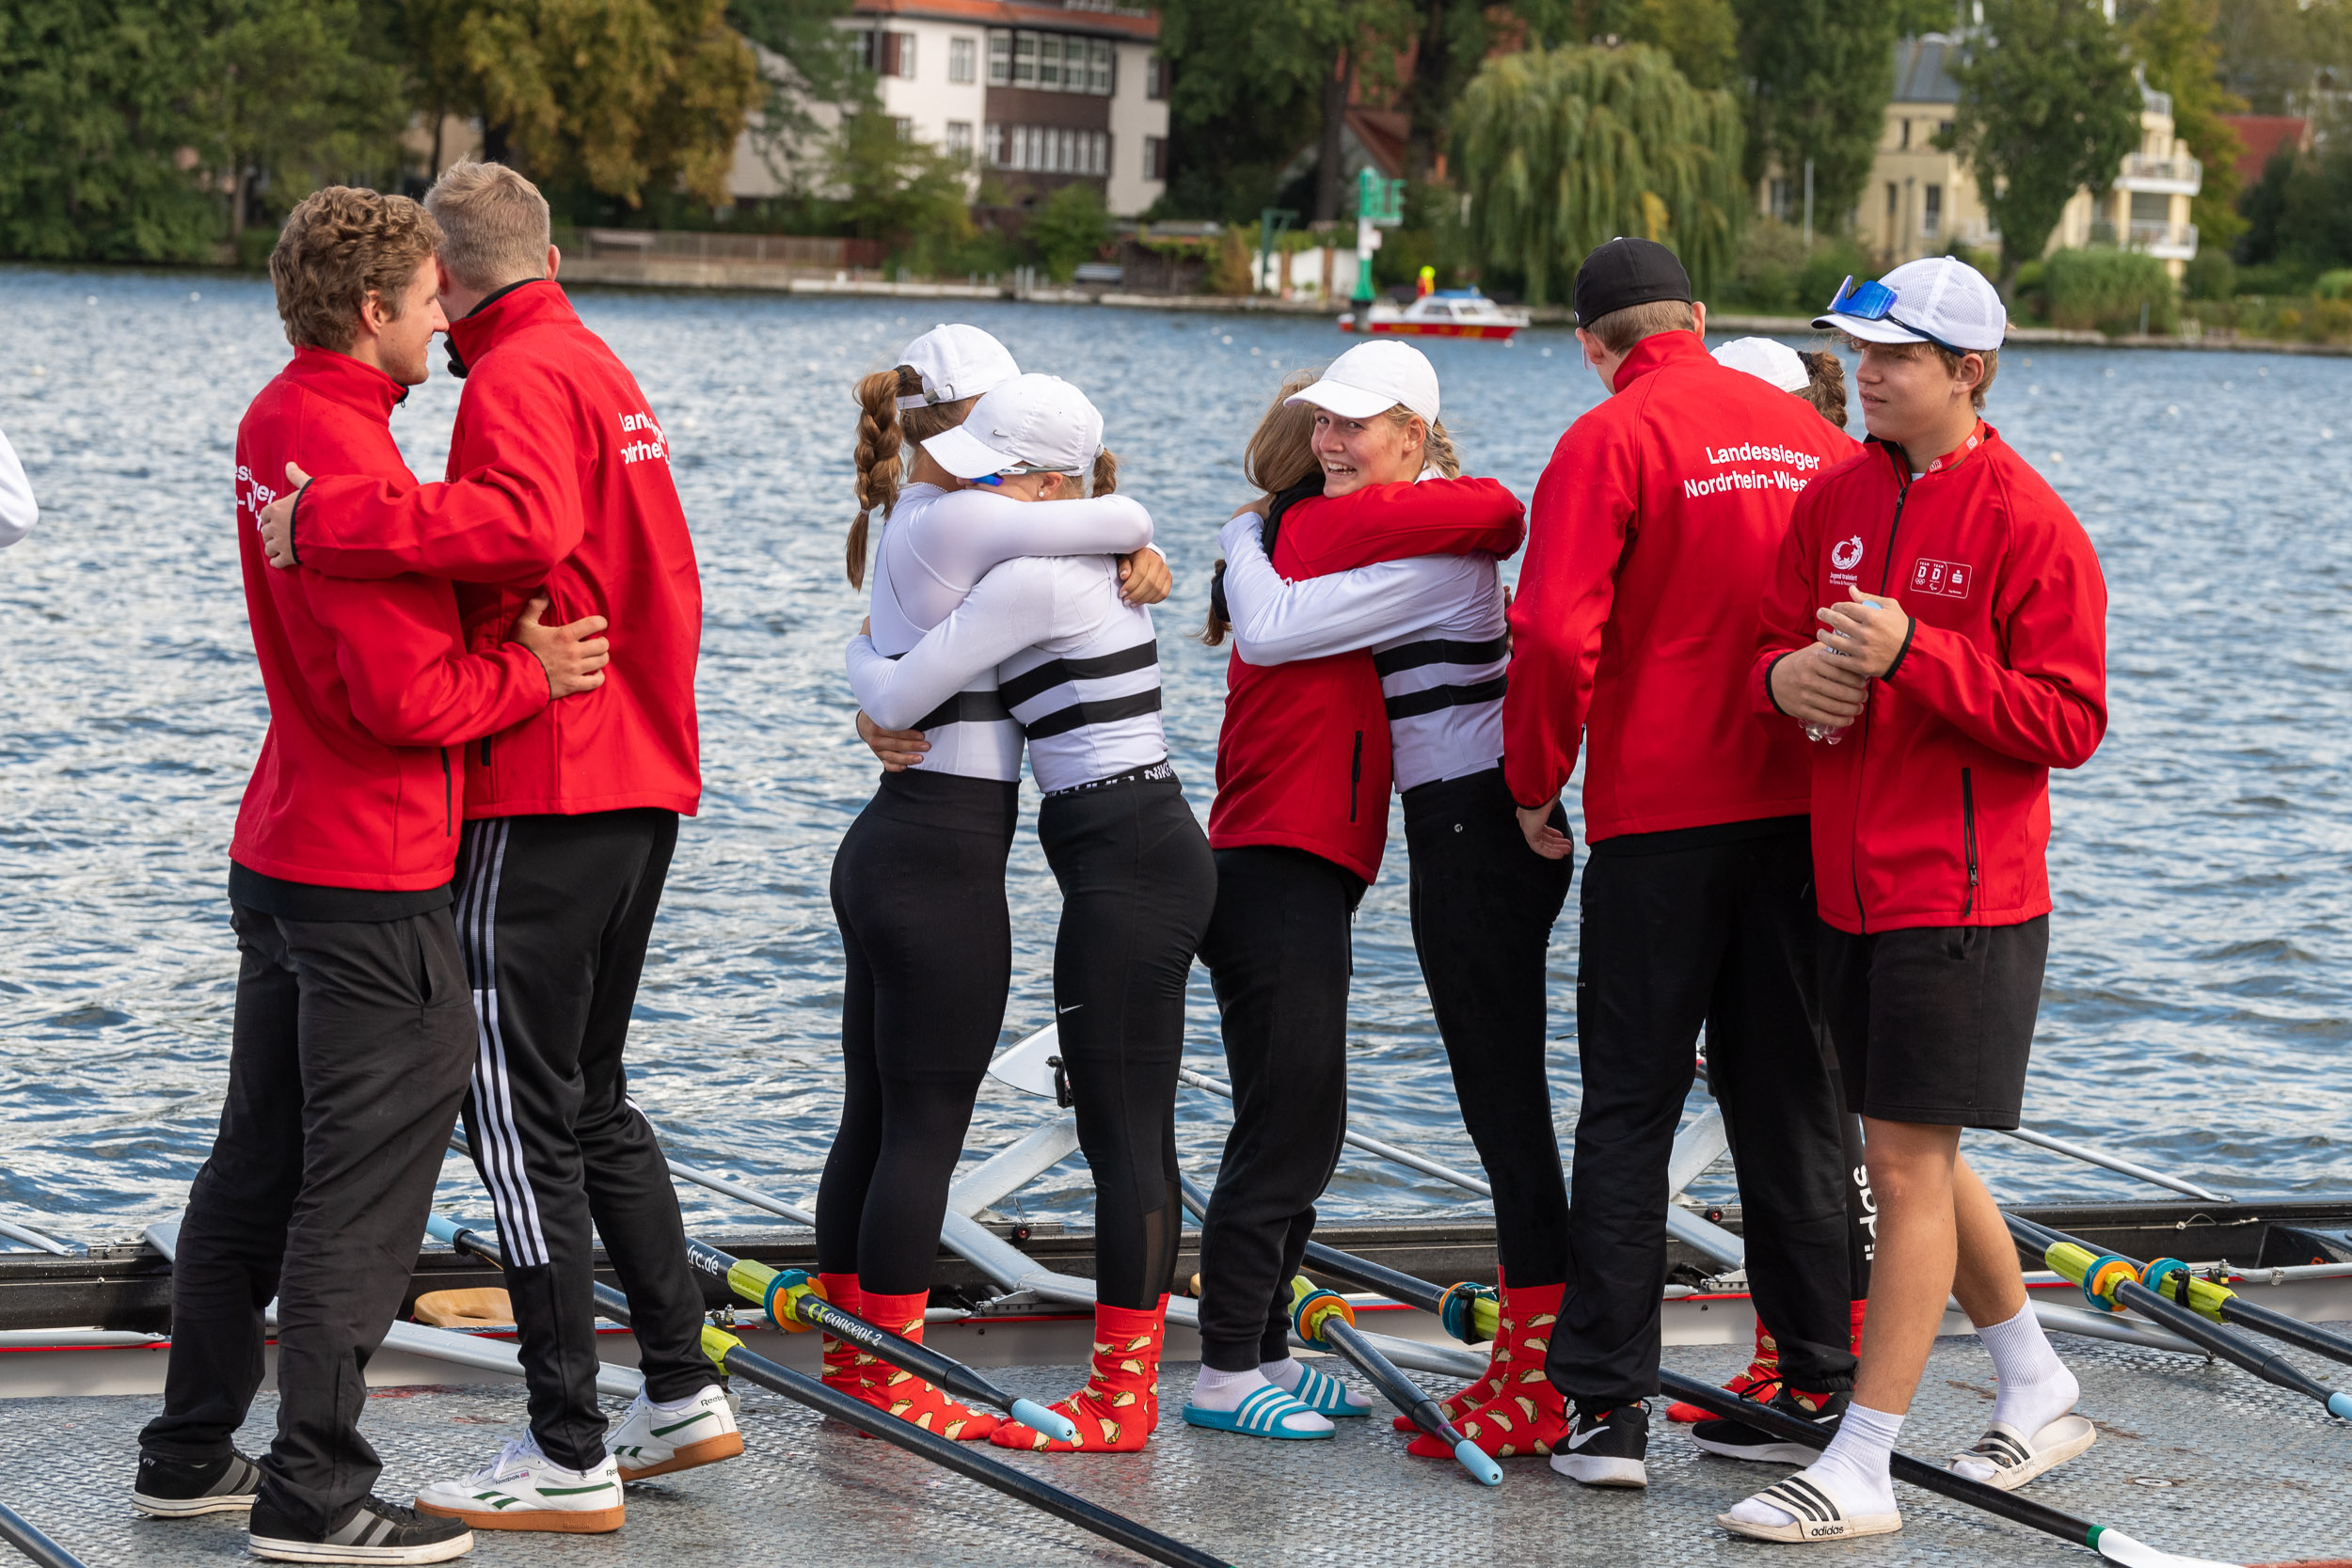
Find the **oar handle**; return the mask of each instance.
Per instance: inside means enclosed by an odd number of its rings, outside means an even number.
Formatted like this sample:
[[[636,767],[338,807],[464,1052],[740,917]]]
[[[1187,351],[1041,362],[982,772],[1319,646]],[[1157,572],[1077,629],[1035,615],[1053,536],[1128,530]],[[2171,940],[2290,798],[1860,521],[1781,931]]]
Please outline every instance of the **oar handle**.
[[[696,1268],[723,1279],[736,1294],[759,1306],[781,1327],[787,1319],[804,1328],[817,1328],[966,1400],[993,1405],[1056,1441],[1075,1444],[1078,1431],[1067,1418],[1031,1401],[1016,1397],[959,1361],[902,1337],[827,1301],[799,1271],[780,1271],[755,1261],[737,1259],[705,1243],[689,1239],[688,1249]]]

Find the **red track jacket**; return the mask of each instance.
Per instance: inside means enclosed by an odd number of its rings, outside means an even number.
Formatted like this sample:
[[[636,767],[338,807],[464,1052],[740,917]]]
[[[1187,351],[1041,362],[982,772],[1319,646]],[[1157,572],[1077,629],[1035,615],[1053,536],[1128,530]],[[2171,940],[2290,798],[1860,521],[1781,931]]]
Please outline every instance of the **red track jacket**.
[[[1804,814],[1808,808],[1806,743],[1793,726],[1760,726],[1749,710],[1744,689],[1755,644],[1756,598],[1785,539],[1798,492],[1857,446],[1802,400],[1713,360],[1695,332],[1664,332],[1638,342],[1617,372],[1614,395],[1576,420],[1559,443],[1533,499],[1529,546],[1512,609],[1513,656],[1504,707],[1506,783],[1521,806],[1549,803],[1572,776],[1581,741],[1589,736],[1582,805],[1588,844],[1614,836]]]
[[[609,617],[612,661],[605,683],[466,752],[466,816],[591,813],[644,806],[693,814],[701,789],[693,680],[701,621],[699,578],[691,538],[671,475],[666,441],[628,370],[580,321],[551,279],[504,291],[450,327],[451,342],[469,369],[444,483],[419,485],[408,479],[320,479],[301,495],[293,530],[297,561],[340,577],[378,578],[413,570],[455,579],[470,646],[493,645],[541,585],[553,601],[544,619],[556,625],[594,613]]]
[[[342,354],[307,347],[254,399],[239,426],[236,447],[239,549],[250,625],[272,719],[242,803],[230,852],[235,862],[264,876],[326,887],[412,892],[445,885],[453,873],[462,811],[448,749],[503,729],[549,706],[549,685],[537,657],[518,644],[486,643],[477,655],[466,655],[452,585],[413,574],[363,583],[267,565],[255,523],[280,485],[290,457],[316,475],[359,475],[359,482],[413,486],[387,422],[405,391],[383,373]]]
[[[1216,757],[1217,790],[1208,829],[1212,848],[1272,846],[1300,848],[1342,865],[1369,883],[1375,879],[1385,848],[1392,781],[1391,738],[1381,686],[1369,650],[1267,667],[1248,665],[1236,650],[1228,661],[1229,690]],[[1504,557],[1516,551],[1524,534],[1521,505],[1503,485],[1488,478],[1375,485],[1337,499],[1310,496],[1286,510],[1270,562],[1279,575],[1293,580],[1387,560],[1485,550]]]
[[[2052,909],[2044,857],[2050,831],[2048,769],[2082,766],[2105,731],[2105,582],[2091,545],[2070,509],[1990,427],[1979,425],[1979,437],[1915,481],[1901,450],[1874,444],[1807,488],[1763,601],[1761,637],[1749,685],[1753,707],[1779,733],[1802,734],[1798,723],[1778,714],[1766,683],[1771,665],[1814,641],[1816,608],[1847,600],[1850,588],[1892,594],[1915,622],[1909,642],[1839,746],[1812,745],[1813,853],[1820,916],[1842,931],[2022,923]]]

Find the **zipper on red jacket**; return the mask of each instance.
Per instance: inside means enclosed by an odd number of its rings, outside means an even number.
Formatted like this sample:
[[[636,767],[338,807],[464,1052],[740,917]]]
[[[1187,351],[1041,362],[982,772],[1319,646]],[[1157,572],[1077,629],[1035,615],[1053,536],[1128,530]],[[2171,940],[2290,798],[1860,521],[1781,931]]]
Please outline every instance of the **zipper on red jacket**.
[[[1351,824],[1358,820],[1358,815],[1364,732],[1359,729],[1355,733],[1354,749],[1351,764],[1350,789],[1350,799],[1348,819]]]
[[[452,768],[448,747],[438,748],[441,768],[444,778],[444,797],[445,838],[452,834],[453,811]]]
[[[491,737],[485,736],[480,741],[480,765],[486,769],[490,767],[491,757]]]
[[[1867,694],[1864,710],[1856,721],[1862,732],[1857,738],[1855,804],[1850,833],[1850,880],[1855,900],[1858,927],[1867,933],[1867,911],[1859,881],[1859,825],[1862,814],[1861,797],[1867,763],[1869,703]],[[1895,541],[1912,481],[1906,454],[1899,448],[1890,449],[1898,457],[1899,497],[1885,539],[1880,593],[1885,594],[1891,576]]]
[[[1961,917],[1965,921],[1971,912],[1979,877],[1976,827],[1974,816],[1971,768],[1962,768],[1961,780],[1963,814],[1963,838],[1968,889]]]

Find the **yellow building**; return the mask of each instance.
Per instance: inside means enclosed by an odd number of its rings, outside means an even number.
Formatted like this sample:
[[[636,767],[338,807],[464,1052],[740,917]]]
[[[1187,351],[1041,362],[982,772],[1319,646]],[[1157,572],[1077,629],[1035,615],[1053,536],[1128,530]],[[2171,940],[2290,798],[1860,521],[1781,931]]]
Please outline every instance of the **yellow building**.
[[[1945,254],[1955,244],[1990,250],[2000,244],[1965,160],[1936,146],[1936,137],[1951,126],[1960,88],[1948,71],[1963,45],[1955,39],[1931,34],[1897,43],[1895,88],[1868,186],[1851,216],[1855,236],[1883,269],[1924,256]],[[2197,249],[2197,230],[2189,220],[2190,201],[2201,187],[2202,167],[2175,134],[2170,96],[2150,88],[2139,83],[2141,141],[2106,191],[2080,190],[2066,207],[2047,248],[2115,244],[2157,256],[2177,278]],[[1803,185],[1775,170],[1758,193],[1760,209],[1789,223],[1801,220]],[[1817,224],[1826,229],[1829,214],[1817,214]]]

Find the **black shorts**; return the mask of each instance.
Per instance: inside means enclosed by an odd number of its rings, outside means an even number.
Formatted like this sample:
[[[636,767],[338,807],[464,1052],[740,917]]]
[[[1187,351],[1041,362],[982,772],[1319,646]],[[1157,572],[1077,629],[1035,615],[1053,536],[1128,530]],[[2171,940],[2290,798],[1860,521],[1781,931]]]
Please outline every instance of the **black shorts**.
[[[1909,928],[1858,936],[1820,924],[1818,947],[1821,1016],[1839,1062],[1849,1104],[1865,1117],[1898,1122],[2010,1130],[2018,1125],[2048,945],[2047,914],[2015,926]]]

